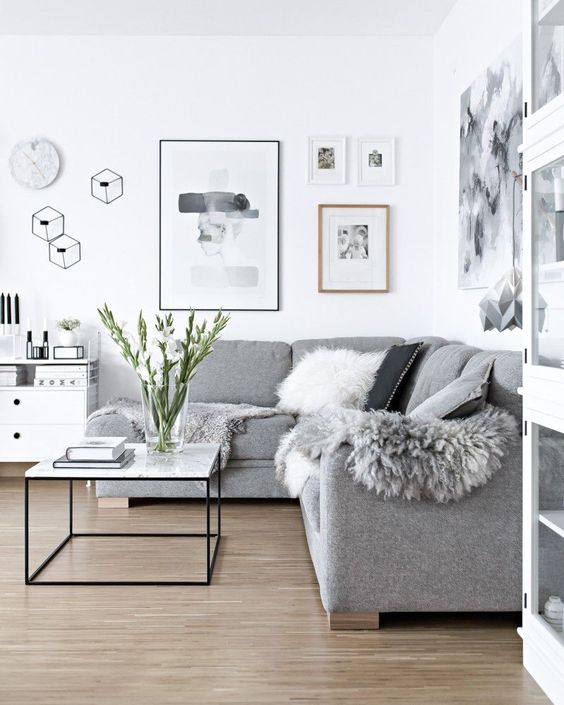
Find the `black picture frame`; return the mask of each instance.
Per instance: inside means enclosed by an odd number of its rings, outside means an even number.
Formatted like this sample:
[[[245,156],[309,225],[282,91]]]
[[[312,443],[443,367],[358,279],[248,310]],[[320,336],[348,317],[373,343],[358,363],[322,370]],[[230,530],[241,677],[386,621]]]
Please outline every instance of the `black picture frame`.
[[[276,269],[276,306],[271,308],[243,308],[224,306],[221,310],[228,311],[271,312],[280,311],[280,144],[280,140],[262,139],[241,140],[225,139],[159,139],[159,256],[158,260],[159,274],[159,311],[187,311],[192,309],[196,311],[217,311],[217,308],[190,306],[188,301],[186,307],[169,307],[163,306],[162,272],[162,218],[163,214],[162,207],[162,152],[164,143],[225,143],[272,144],[276,145]]]

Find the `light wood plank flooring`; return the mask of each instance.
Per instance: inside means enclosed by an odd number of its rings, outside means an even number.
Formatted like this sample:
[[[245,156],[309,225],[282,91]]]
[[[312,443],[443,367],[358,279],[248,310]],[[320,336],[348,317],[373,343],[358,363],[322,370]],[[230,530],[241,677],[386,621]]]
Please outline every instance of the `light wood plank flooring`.
[[[426,705],[467,704],[532,705],[549,703],[522,667],[516,616],[383,616],[381,632],[329,632],[306,546],[298,505],[291,503],[225,502],[224,536],[212,586],[179,588],[109,587],[25,587],[23,583],[22,480],[0,478],[0,704],[5,705],[123,705],[213,704]],[[177,540],[166,545],[162,539],[87,539],[61,554],[50,575],[94,576],[183,575],[201,569],[192,558],[197,546]],[[202,506],[199,502],[138,504],[127,510],[97,510],[94,493],[81,483],[76,487],[76,526],[88,530],[186,530],[188,526],[201,528]],[[38,546],[31,561],[38,561],[65,531],[66,492],[58,483],[42,483],[32,496],[33,541]]]

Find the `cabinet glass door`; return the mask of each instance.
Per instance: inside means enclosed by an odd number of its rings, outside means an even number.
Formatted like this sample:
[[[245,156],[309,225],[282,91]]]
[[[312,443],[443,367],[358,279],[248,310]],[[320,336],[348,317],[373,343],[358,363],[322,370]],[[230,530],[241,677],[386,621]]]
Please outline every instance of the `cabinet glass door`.
[[[533,257],[533,364],[560,368],[564,368],[564,157],[534,172],[532,198],[533,236],[532,252]]]
[[[541,426],[533,425],[534,461],[536,467],[538,512],[536,557],[537,569],[537,604],[533,607],[548,626],[563,639],[564,624],[564,435]]]
[[[564,0],[533,0],[533,110],[536,111],[564,92]]]

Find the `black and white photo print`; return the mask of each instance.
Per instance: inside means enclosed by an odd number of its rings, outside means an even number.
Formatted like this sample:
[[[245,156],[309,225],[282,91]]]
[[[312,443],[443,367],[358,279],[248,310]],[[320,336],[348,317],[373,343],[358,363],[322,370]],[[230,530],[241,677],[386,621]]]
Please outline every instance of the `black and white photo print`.
[[[368,155],[368,168],[382,168],[383,164],[383,158],[382,154],[377,149],[373,149]]]
[[[337,229],[338,249],[338,259],[368,259],[369,251],[369,240],[368,236],[369,224],[355,225],[339,225]]]
[[[460,117],[459,212],[458,259],[458,288],[480,288],[492,286],[513,264],[513,250],[518,264],[520,260],[522,221],[521,161],[518,149],[523,137],[521,40],[518,40],[481,74],[461,96]]]
[[[336,169],[335,158],[335,149],[332,147],[318,147],[318,169]]]
[[[279,143],[275,141],[219,141],[161,140],[160,250],[160,309],[181,310],[191,308],[202,310],[278,310],[278,177]]]

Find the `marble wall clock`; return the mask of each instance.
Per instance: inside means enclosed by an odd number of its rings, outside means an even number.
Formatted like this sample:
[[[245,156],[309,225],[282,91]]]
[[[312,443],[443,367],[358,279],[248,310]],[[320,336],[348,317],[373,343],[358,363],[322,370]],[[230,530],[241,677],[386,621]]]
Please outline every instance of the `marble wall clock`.
[[[60,160],[56,149],[52,143],[45,139],[37,138],[31,138],[17,143],[11,153],[9,161],[12,177],[21,185],[36,189],[41,189],[52,183],[57,176],[60,166]]]

